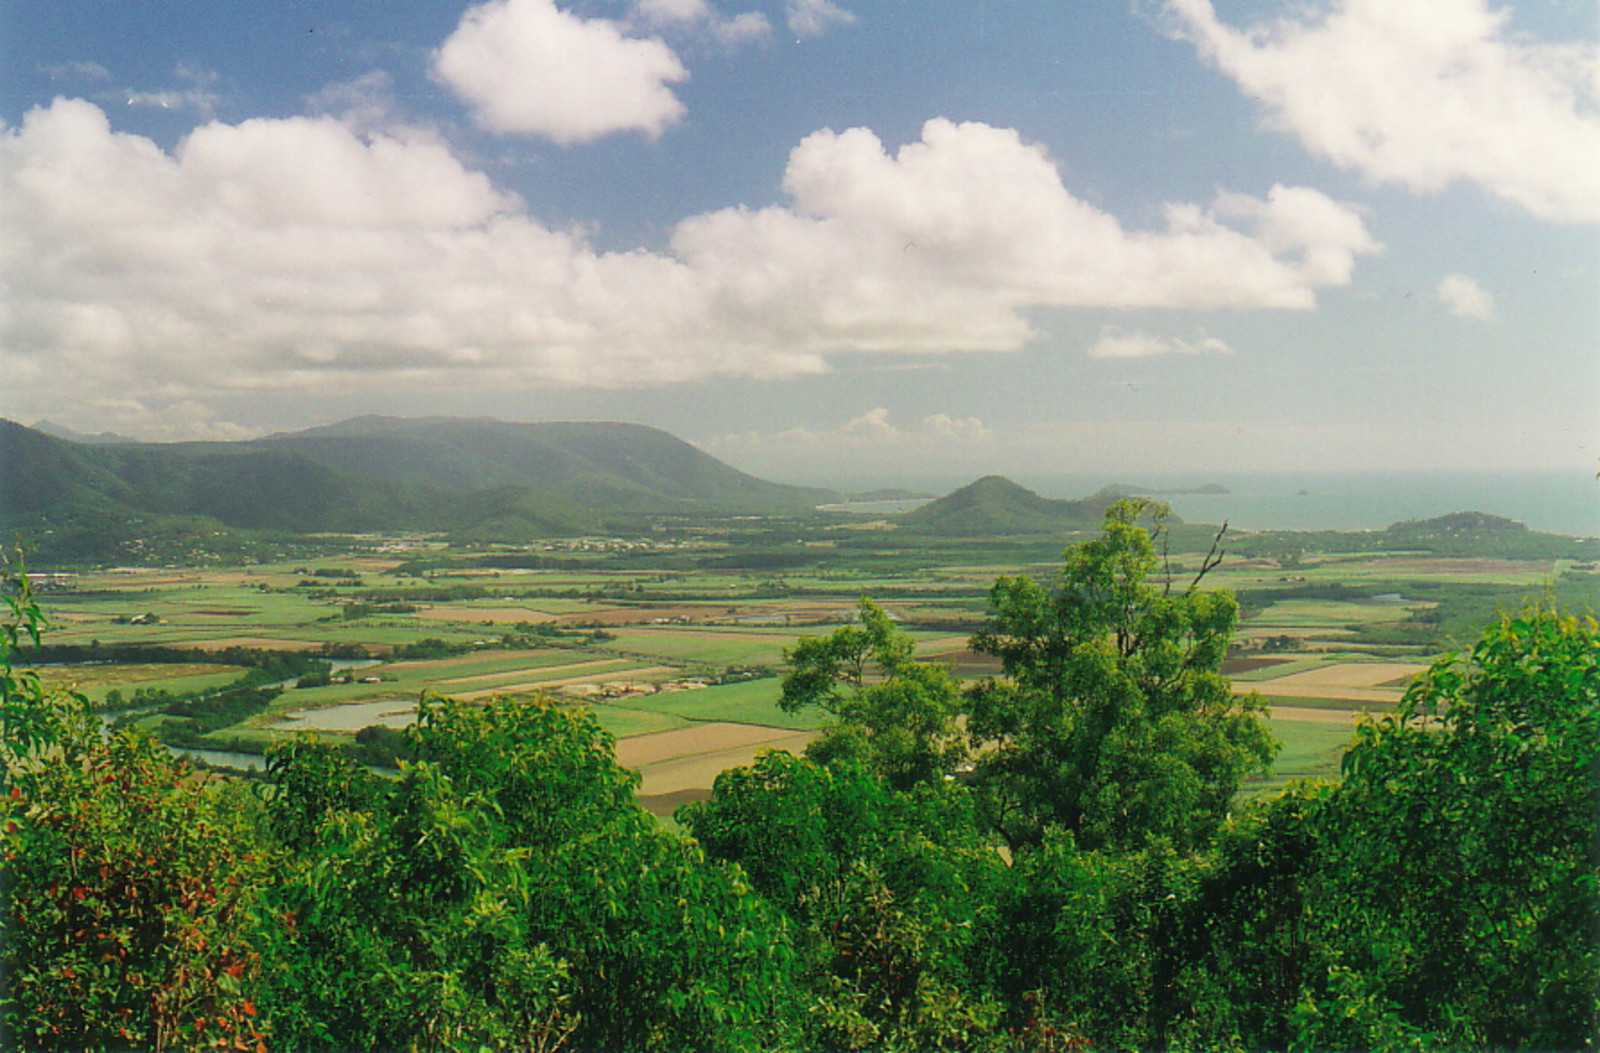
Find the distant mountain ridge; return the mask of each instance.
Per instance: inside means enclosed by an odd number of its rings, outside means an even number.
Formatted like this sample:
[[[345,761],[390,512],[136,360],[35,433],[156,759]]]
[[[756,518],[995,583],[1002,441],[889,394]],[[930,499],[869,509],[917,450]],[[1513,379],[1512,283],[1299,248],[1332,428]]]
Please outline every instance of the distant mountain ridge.
[[[295,433],[273,435],[257,442],[282,450],[292,450],[338,470],[463,493],[529,485],[576,504],[613,511],[646,512],[695,511],[762,512],[802,510],[836,497],[831,491],[768,482],[739,471],[666,432],[645,425],[617,422],[551,422],[513,423],[484,418],[396,418],[367,416]]]
[[[0,530],[62,540],[64,534],[106,535],[140,530],[163,516],[245,530],[289,532],[447,532],[477,540],[514,540],[599,532],[609,519],[650,514],[793,514],[837,497],[830,491],[767,482],[739,471],[665,432],[637,424],[572,422],[510,423],[487,419],[365,417],[329,426],[245,441],[159,444],[91,444],[69,441],[8,421],[0,421]]]
[[[39,420],[32,425],[33,429],[53,437],[82,444],[131,444],[139,441],[110,431],[93,434],[85,434],[47,420]]]

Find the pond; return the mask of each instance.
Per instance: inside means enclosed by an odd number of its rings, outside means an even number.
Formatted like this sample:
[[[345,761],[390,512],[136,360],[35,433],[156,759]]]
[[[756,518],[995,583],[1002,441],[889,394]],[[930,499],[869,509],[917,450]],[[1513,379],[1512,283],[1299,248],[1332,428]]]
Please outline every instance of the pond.
[[[190,758],[214,767],[248,771],[262,771],[265,766],[265,758],[259,754],[195,748],[183,748],[168,746],[169,750],[176,756]]]

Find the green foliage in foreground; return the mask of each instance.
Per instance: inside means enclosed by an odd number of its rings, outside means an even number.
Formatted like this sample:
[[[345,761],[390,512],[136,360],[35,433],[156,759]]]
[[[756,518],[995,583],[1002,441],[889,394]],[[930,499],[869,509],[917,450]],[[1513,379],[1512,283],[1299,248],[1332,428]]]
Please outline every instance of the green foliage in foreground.
[[[0,1011],[6,1048],[45,1049],[577,1050],[1596,1049],[1600,963],[1595,941],[1600,757],[1600,630],[1542,607],[1491,626],[1470,653],[1435,664],[1392,717],[1362,727],[1340,778],[1220,813],[1206,782],[1240,761],[1204,729],[1254,717],[1213,702],[1215,649],[1226,641],[1230,599],[1153,588],[1143,528],[1115,513],[1100,544],[1073,548],[1053,589],[1001,583],[993,635],[1017,660],[1012,752],[1050,793],[996,810],[992,742],[974,707],[996,705],[908,662],[905,637],[876,614],[792,653],[784,699],[830,713],[823,744],[804,758],[776,752],[719,777],[711,799],[678,814],[690,837],[668,831],[632,804],[637,777],[615,765],[609,738],[586,716],[538,702],[426,703],[396,778],[379,779],[328,746],[298,739],[270,756],[267,789],[200,776],[139,735],[103,733],[84,699],[47,693],[11,656],[40,623],[24,580],[13,580],[0,623],[0,744],[5,936]],[[1086,725],[1114,769],[1075,762]],[[1175,749],[1159,731],[1174,716],[1186,730]],[[1109,824],[1059,806],[1088,799]]]

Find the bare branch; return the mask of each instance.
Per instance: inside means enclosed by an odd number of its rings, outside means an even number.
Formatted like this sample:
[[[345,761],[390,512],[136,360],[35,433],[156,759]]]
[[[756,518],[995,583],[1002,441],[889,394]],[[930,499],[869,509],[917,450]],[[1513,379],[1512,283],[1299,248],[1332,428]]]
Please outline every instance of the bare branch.
[[[1158,529],[1161,540],[1161,549],[1165,580],[1161,592],[1164,597],[1170,595],[1173,579],[1170,555],[1170,531],[1165,530],[1159,522]]]
[[[1228,522],[1224,521],[1213,540],[1207,555],[1202,561],[1200,568],[1186,590],[1186,594],[1191,593],[1197,588],[1206,574],[1220,565],[1226,554],[1226,550],[1220,547],[1228,527]]]

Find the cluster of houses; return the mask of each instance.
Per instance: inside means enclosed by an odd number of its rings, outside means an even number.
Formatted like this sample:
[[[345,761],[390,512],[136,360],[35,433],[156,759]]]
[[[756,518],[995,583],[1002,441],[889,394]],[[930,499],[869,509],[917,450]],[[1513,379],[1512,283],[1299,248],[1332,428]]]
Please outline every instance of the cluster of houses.
[[[645,681],[618,680],[592,683],[578,683],[563,685],[558,692],[568,697],[586,700],[607,700],[654,693],[697,689],[711,686],[711,681],[697,678],[684,678],[657,684]]]

